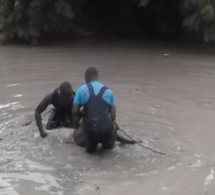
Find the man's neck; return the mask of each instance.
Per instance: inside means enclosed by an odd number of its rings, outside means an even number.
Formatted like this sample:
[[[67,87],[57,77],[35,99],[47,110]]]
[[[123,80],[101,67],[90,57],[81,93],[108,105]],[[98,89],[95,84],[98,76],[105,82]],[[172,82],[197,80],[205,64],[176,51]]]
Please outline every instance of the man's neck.
[[[93,79],[88,83],[95,82],[99,82],[99,79],[97,78]]]

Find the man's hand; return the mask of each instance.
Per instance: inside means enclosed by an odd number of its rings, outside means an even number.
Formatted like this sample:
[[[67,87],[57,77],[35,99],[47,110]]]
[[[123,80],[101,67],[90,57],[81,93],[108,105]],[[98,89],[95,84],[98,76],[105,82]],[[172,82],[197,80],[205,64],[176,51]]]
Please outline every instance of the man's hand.
[[[43,138],[47,137],[48,134],[44,131],[43,130],[40,134],[41,138]]]

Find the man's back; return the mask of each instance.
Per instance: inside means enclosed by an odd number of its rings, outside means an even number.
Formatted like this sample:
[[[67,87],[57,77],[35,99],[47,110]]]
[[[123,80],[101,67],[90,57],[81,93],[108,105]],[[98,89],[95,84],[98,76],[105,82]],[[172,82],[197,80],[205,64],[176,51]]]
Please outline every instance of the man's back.
[[[86,104],[89,99],[90,95],[90,92],[88,87],[87,84],[84,84],[77,90],[76,95],[74,100],[74,104],[80,105],[83,106]],[[111,89],[107,88],[102,96],[102,98],[108,105],[113,106],[115,107],[116,105],[115,98],[113,93]],[[89,83],[92,84],[93,91],[95,95],[98,95],[101,89],[104,85],[101,82],[97,81],[93,81]]]
[[[102,143],[104,149],[110,149],[114,146],[115,138],[115,133],[113,130],[113,123],[111,115],[111,107],[115,107],[115,100],[113,92],[99,81],[93,81],[82,86],[77,90],[74,102],[75,105],[83,106],[85,112],[83,120],[85,130],[87,138],[86,147],[87,152],[93,152],[97,146],[98,143]]]
[[[105,86],[99,81],[99,77],[97,69],[93,67],[91,67],[86,70],[85,74],[85,78],[86,84],[80,87],[77,91],[74,101],[73,112],[76,117],[74,119],[74,123],[77,130],[79,126],[78,124],[79,118],[78,116],[80,108],[84,106],[84,116],[82,126],[86,138],[85,141],[86,151],[90,153],[95,151],[97,147],[98,143],[102,143],[104,149],[110,149],[114,147],[116,131],[114,131],[113,126],[113,122],[116,116],[116,111],[115,107],[116,105],[114,95],[112,91]],[[78,133],[74,133],[74,135],[78,135]]]

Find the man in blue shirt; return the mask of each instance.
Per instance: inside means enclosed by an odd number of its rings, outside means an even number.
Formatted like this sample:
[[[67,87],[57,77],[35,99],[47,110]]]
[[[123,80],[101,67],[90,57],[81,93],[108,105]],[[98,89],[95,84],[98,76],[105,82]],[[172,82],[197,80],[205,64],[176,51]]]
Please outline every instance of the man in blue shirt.
[[[102,143],[103,149],[112,149],[114,146],[116,140],[126,143],[135,143],[131,141],[117,135],[117,126],[115,122],[116,116],[116,105],[115,98],[113,92],[99,81],[98,72],[96,68],[92,67],[85,71],[85,76],[86,84],[82,86],[77,90],[75,98],[73,104],[73,115],[74,119],[73,124],[75,128],[74,135],[74,139],[77,145],[81,146],[86,147],[86,152],[91,153],[95,151],[97,147],[98,143]],[[80,120],[81,116],[81,107],[83,112],[83,117],[81,125],[79,125]]]

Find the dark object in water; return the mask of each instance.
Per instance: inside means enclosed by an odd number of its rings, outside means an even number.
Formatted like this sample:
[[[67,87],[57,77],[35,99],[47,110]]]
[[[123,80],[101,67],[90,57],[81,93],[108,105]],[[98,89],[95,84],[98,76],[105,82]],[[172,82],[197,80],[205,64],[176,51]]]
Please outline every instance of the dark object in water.
[[[158,154],[166,156],[168,154],[162,153],[164,152],[157,151],[153,149],[146,146],[145,146],[139,142],[135,140],[123,130],[120,128],[118,129],[123,133],[129,138],[137,144],[143,148],[151,151]]]
[[[32,122],[32,120],[28,121],[25,123],[21,125],[23,126],[29,126]]]

